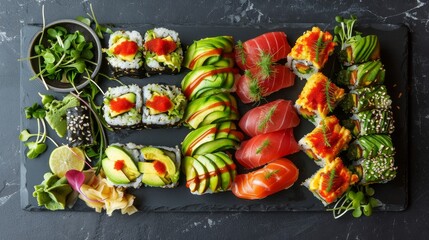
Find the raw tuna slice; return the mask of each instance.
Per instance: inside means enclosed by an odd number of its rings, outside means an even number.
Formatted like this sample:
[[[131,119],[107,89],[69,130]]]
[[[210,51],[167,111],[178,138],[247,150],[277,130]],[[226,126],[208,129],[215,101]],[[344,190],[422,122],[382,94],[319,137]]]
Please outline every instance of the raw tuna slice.
[[[261,35],[257,37],[244,42],[244,43],[239,42],[236,47],[235,52],[235,57],[237,65],[243,70],[252,68],[258,65],[262,62],[269,62],[274,63],[281,59],[285,59],[291,50],[291,48],[287,40],[287,35],[283,32],[270,32]]]
[[[294,137],[292,128],[259,135],[254,137],[249,140],[242,142],[240,148],[236,151],[235,156],[238,162],[243,166],[248,169],[259,167],[267,163],[276,159],[299,151],[299,147]]]
[[[246,174],[237,175],[232,185],[232,192],[237,197],[245,199],[261,199],[292,186],[298,178],[299,173],[298,169],[290,160],[283,158],[272,161],[262,168]]]
[[[273,132],[297,126],[299,124],[300,120],[293,106],[292,101],[280,99],[275,101],[262,105],[251,110],[246,113],[241,119],[239,123],[240,128],[249,136],[254,136],[265,133]]]
[[[262,98],[282,89],[294,85],[295,76],[287,66],[281,65],[270,65],[268,71],[263,71],[258,67],[253,68],[245,71],[245,74],[238,79],[236,92],[239,97],[243,103],[257,102],[261,100]]]

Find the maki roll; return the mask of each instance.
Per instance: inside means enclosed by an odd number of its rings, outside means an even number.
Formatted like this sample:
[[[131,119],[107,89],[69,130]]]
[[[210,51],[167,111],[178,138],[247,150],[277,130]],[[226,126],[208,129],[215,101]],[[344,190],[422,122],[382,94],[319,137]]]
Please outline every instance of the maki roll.
[[[175,31],[164,28],[154,28],[146,32],[144,38],[145,41],[144,46],[144,54],[145,62],[144,66],[148,74],[165,73],[176,73],[180,72],[183,59],[183,52],[180,41],[179,34]]]
[[[137,128],[141,126],[142,117],[141,113],[142,105],[142,93],[140,87],[136,85],[128,85],[130,86],[109,87],[104,96],[103,116],[105,120],[108,124],[114,128]]]
[[[369,87],[365,88],[357,89],[350,91],[341,103],[341,105],[344,111],[350,113],[356,113],[367,110],[376,109],[390,109],[392,101],[388,95],[386,87],[383,85],[379,85],[381,86]]]
[[[142,175],[139,171],[137,165],[138,160],[139,162],[139,155],[138,146],[134,144],[130,143],[126,145],[116,143],[108,146],[105,150],[106,157],[102,161],[102,168],[105,174],[108,181],[111,185],[125,187],[131,187],[138,188],[141,184]]]
[[[185,97],[179,88],[175,86],[171,85],[149,84],[143,87],[143,113],[142,122],[146,127],[163,126],[175,126],[179,125],[185,112],[187,102]]]
[[[297,40],[294,46],[291,51],[288,55],[288,65],[298,77],[307,79],[313,74],[319,71],[326,63],[329,57],[333,52],[335,48],[336,44],[333,40],[333,36],[329,32],[325,32],[321,31],[318,27],[313,27],[311,31],[307,31],[301,36]]]
[[[84,147],[89,146],[94,144],[93,132],[91,119],[88,107],[84,105],[78,106],[67,109],[67,113],[66,117],[67,123],[67,134],[66,138],[69,147]]]
[[[336,106],[341,100],[344,96],[344,89],[340,88],[330,81],[326,76],[321,73],[316,73],[309,78],[295,103],[295,107],[300,115],[309,120],[316,125],[323,119],[331,112],[333,111]]]
[[[214,37],[210,37],[195,41],[188,47],[185,57],[184,62],[184,66],[189,69],[192,70],[200,66],[210,65],[222,67],[233,67],[235,62],[233,53],[234,49],[234,41],[232,36],[218,36]]]
[[[355,65],[351,66],[346,69],[340,71],[338,75],[337,81],[338,85],[347,86],[352,89],[365,87],[383,84],[385,76],[385,70],[381,61],[377,60],[376,61],[372,61],[364,63],[359,65]]]
[[[177,186],[180,174],[181,156],[179,148],[176,146],[175,148],[160,146],[145,146],[140,149],[141,159],[142,161],[138,162],[139,171],[143,174],[142,179],[142,183],[146,186],[154,187],[171,188]]]
[[[381,134],[377,135],[371,135],[363,136],[359,138],[352,143],[350,145],[348,149],[347,154],[348,159],[354,161],[363,158],[367,159],[369,158],[373,158],[379,155],[393,155],[395,150],[394,149],[391,137],[388,135]]]
[[[303,184],[306,187],[313,193],[315,197],[322,201],[325,206],[334,202],[344,194],[348,190],[351,185],[353,185],[359,181],[358,175],[354,174],[345,166],[340,158],[335,158],[335,160],[324,167],[320,169],[310,178],[306,180]]]
[[[141,51],[143,47],[142,42],[142,37],[139,32],[135,31],[117,31],[110,35],[109,42],[109,49],[103,49],[107,56],[108,63],[112,70],[115,77],[126,76],[135,77],[139,78],[144,76],[143,65],[143,59]]]
[[[392,180],[396,177],[396,173],[397,168],[394,164],[394,155],[386,155],[382,154],[377,156],[373,158],[365,158],[358,161],[353,164],[360,180],[359,184],[365,185],[377,183],[385,183]]]
[[[389,109],[373,109],[371,110],[365,111],[353,114],[351,118],[346,120],[343,120],[342,123],[345,127],[351,131],[354,136],[363,136],[371,134],[392,134],[394,131],[394,127],[393,112]]]
[[[184,93],[186,97],[190,100],[223,92],[230,92],[235,91],[236,76],[238,73],[237,69],[230,67],[218,67],[210,65],[199,67],[189,72],[183,79],[181,83],[182,88]]]
[[[317,127],[311,132],[300,139],[298,143],[301,149],[311,158],[315,160],[316,164],[322,167],[331,162],[336,158],[339,153],[347,148],[348,144],[352,137],[350,131],[339,124],[339,120],[334,116],[329,116],[320,122],[318,127]]]

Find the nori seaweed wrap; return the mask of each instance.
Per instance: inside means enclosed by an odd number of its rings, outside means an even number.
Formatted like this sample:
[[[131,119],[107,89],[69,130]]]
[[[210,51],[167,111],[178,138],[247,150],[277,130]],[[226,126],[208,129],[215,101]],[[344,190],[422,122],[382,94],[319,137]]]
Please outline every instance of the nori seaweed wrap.
[[[358,113],[354,114],[350,119],[344,120],[342,122],[343,126],[350,130],[354,136],[362,136],[372,134],[392,134],[394,130],[394,125],[393,112],[389,109],[373,109],[371,110],[365,111]]]
[[[66,138],[69,147],[83,147],[93,145],[94,143],[92,124],[91,118],[89,110],[87,106],[81,105],[83,106],[78,106],[67,109],[67,113],[66,117],[67,123],[67,134]]]

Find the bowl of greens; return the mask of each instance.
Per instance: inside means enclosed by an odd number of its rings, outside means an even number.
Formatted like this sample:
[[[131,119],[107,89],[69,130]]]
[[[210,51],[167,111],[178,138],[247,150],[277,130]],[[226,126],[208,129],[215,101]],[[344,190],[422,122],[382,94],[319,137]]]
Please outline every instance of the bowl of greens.
[[[68,92],[81,89],[86,86],[89,82],[95,78],[101,66],[102,58],[101,43],[95,31],[85,24],[76,20],[68,19],[53,22],[47,25],[33,37],[29,49],[29,56],[30,64],[34,74],[30,80],[36,79],[40,79],[46,88],[59,92]]]

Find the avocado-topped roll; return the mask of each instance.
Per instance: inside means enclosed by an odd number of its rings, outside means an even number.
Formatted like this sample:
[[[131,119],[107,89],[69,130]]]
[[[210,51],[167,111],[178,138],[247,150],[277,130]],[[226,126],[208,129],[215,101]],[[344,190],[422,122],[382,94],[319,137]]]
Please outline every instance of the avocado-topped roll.
[[[338,75],[337,81],[338,85],[347,86],[352,89],[365,87],[383,84],[385,76],[385,70],[381,61],[377,60],[376,61],[372,61],[364,63],[359,65],[355,65],[351,66],[346,69],[340,71]]]
[[[94,144],[93,132],[91,118],[89,110],[87,106],[84,105],[68,108],[66,117],[67,123],[67,135],[66,139],[69,147],[82,147],[89,146]]]
[[[187,101],[185,97],[179,88],[175,86],[171,85],[149,84],[143,87],[143,115],[142,122],[146,127],[165,126],[175,126],[182,122],[181,121],[186,109]]]
[[[180,72],[183,59],[183,52],[178,32],[160,27],[162,28],[156,28],[149,30],[145,33],[144,40],[144,48],[145,68],[148,74],[163,73],[176,73]]]
[[[367,110],[376,109],[390,109],[392,101],[389,96],[386,88],[383,84],[379,86],[363,88],[350,91],[341,103],[341,105],[344,111],[350,113],[356,113]]]
[[[172,147],[156,146],[144,146],[140,148],[140,156],[141,160],[138,164],[139,171],[143,174],[142,179],[142,183],[148,186],[153,187],[172,188],[177,186],[180,174],[181,158],[181,154],[179,149],[177,146],[173,148]]]
[[[344,120],[342,122],[343,126],[350,130],[355,137],[367,135],[372,134],[392,134],[394,130],[394,125],[393,112],[389,109],[374,109],[365,111],[354,114],[350,119]]]
[[[376,183],[385,183],[392,180],[396,177],[396,173],[397,168],[394,163],[394,155],[379,155],[373,158],[366,158],[359,160],[354,163],[355,170],[360,178],[360,184],[366,185]]]
[[[141,121],[142,117],[141,113],[142,105],[142,95],[140,87],[136,85],[130,85],[128,86],[122,86],[110,88],[107,90],[104,97],[103,116],[107,123],[114,128],[136,128],[141,126]]]
[[[331,112],[332,112],[337,105],[344,96],[344,89],[340,88],[333,83],[322,73],[316,73],[311,76],[306,83],[295,104],[299,114],[303,116],[304,118],[309,119],[312,123],[316,125],[323,119]]]
[[[328,58],[333,52],[336,45],[331,34],[329,32],[325,32],[321,31],[318,27],[313,27],[310,31],[306,31],[303,35],[298,38],[295,45],[292,49],[288,56],[288,65],[298,77],[307,79],[313,74],[319,71],[327,62]]]
[[[349,130],[341,126],[338,119],[334,116],[329,116],[322,120],[319,124],[319,126],[299,140],[298,144],[303,151],[311,158],[315,160],[316,164],[322,167],[331,162],[337,157],[339,153],[347,148],[348,144],[352,137]]]
[[[186,52],[184,63],[185,67],[192,70],[200,66],[210,65],[222,67],[233,67],[235,62],[233,53],[234,49],[234,41],[232,36],[217,36],[215,37],[210,37],[195,41],[189,46]]]
[[[345,166],[340,158],[336,158],[335,160],[328,164],[324,167],[320,169],[310,178],[306,180],[303,184],[306,187],[313,193],[315,197],[319,199],[325,206],[336,201],[339,198],[348,190],[351,185],[353,185],[359,181],[358,175],[354,174]]]
[[[380,154],[387,155],[393,155],[395,151],[393,145],[391,137],[389,135],[381,134],[377,134],[375,135],[371,135],[363,136],[359,138],[352,143],[350,145],[348,149],[347,154],[348,159],[353,161],[362,158],[373,158]]]
[[[113,71],[115,77],[125,76],[138,77],[144,77],[142,52],[141,51],[143,47],[142,42],[142,37],[139,32],[135,31],[117,31],[110,35],[109,41],[109,45],[108,49],[102,49],[108,55],[107,57],[108,63]]]

